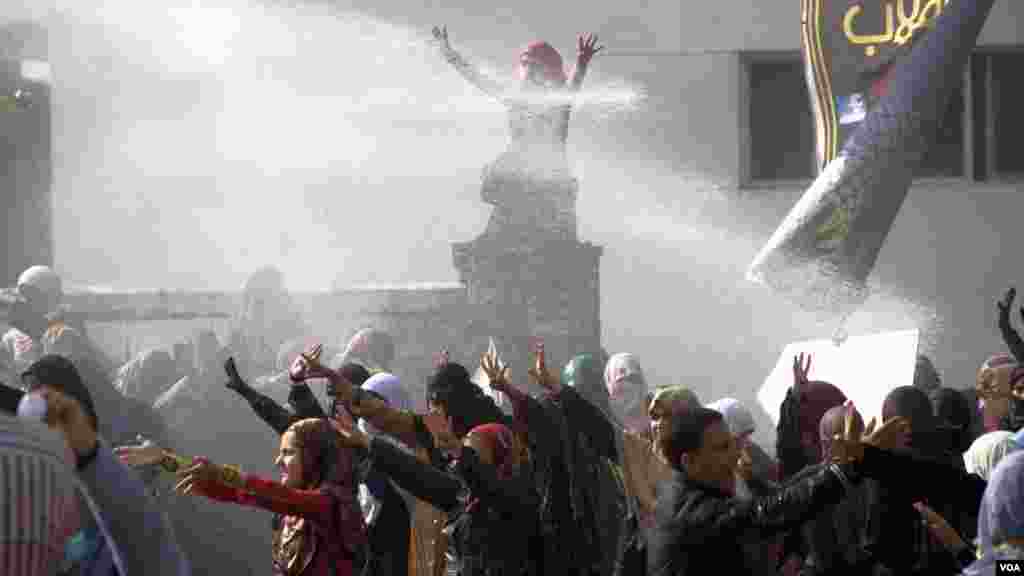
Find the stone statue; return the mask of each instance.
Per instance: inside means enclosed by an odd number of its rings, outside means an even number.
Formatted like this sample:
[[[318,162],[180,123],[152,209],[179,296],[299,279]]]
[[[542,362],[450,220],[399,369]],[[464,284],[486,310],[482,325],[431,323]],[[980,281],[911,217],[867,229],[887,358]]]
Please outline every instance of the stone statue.
[[[604,46],[598,46],[595,34],[578,36],[576,65],[570,77],[566,73],[560,53],[545,41],[532,42],[520,53],[518,68],[519,88],[506,86],[484,74],[450,46],[447,29],[434,27],[433,34],[443,56],[463,77],[486,94],[502,102],[508,110],[510,139],[506,151],[485,170],[482,194],[484,201],[496,206],[487,231],[493,231],[501,227],[559,229],[575,234],[574,212],[576,185],[570,174],[566,149],[573,94],[580,89],[590,61]]]

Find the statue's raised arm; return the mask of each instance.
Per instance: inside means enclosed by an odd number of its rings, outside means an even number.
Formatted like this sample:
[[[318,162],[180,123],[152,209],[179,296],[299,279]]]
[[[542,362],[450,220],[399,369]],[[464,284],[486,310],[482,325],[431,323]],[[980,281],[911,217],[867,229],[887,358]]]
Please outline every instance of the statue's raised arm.
[[[445,60],[454,67],[456,71],[472,84],[489,96],[500,100],[504,99],[504,88],[495,80],[488,77],[451,47],[446,27],[434,27],[432,33]]]
[[[588,66],[594,55],[604,49],[604,46],[597,46],[597,37],[595,34],[579,35],[577,41],[577,60],[570,83],[570,90],[577,91],[581,88]]]

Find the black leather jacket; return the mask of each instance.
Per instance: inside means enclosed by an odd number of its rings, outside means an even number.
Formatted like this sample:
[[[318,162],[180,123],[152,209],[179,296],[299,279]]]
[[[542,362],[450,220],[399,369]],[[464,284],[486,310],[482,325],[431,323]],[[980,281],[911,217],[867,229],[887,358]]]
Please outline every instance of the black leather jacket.
[[[528,472],[507,480],[498,480],[494,468],[482,463],[472,449],[463,448],[462,455],[450,473],[443,471],[399,450],[389,443],[375,438],[370,445],[369,456],[375,469],[387,475],[398,485],[414,496],[446,512],[450,520],[447,530],[454,563],[460,576],[538,576],[539,551],[537,546],[539,498],[532,480]]]
[[[678,576],[715,573],[732,574],[750,573],[744,556],[739,550],[738,543],[753,538],[760,538],[794,528],[813,517],[825,507],[838,502],[845,492],[843,478],[852,478],[853,469],[844,467],[824,466],[803,480],[786,487],[772,496],[746,501],[737,500],[715,488],[700,484],[687,478],[684,473],[676,472],[671,480],[660,486],[655,514],[655,525],[648,544],[648,575],[653,576]]]

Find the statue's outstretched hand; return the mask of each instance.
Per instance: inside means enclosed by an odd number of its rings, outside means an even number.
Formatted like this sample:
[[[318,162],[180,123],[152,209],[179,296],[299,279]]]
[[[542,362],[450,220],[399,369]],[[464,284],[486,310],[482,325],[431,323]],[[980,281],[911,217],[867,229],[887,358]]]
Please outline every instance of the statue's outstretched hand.
[[[451,49],[448,36],[447,30],[445,26],[439,27],[435,26],[432,30],[433,37],[443,51],[448,51]]]
[[[588,64],[595,55],[605,48],[597,44],[598,39],[595,34],[578,35],[577,42],[578,61],[584,65]]]

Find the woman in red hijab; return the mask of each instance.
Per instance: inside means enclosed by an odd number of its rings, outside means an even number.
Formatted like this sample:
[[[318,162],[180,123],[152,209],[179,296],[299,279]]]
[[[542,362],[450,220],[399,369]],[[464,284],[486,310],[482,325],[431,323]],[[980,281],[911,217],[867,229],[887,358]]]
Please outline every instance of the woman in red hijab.
[[[180,493],[201,495],[214,500],[261,508],[277,514],[274,531],[272,554],[274,576],[352,576],[359,566],[366,534],[356,497],[352,460],[339,450],[337,433],[326,419],[305,419],[292,424],[282,436],[276,463],[282,472],[280,483],[242,473],[237,468],[214,464],[203,458],[185,458],[151,445],[118,448],[117,453],[126,464],[136,467],[159,463],[166,472],[178,474],[179,482],[176,488]]]

